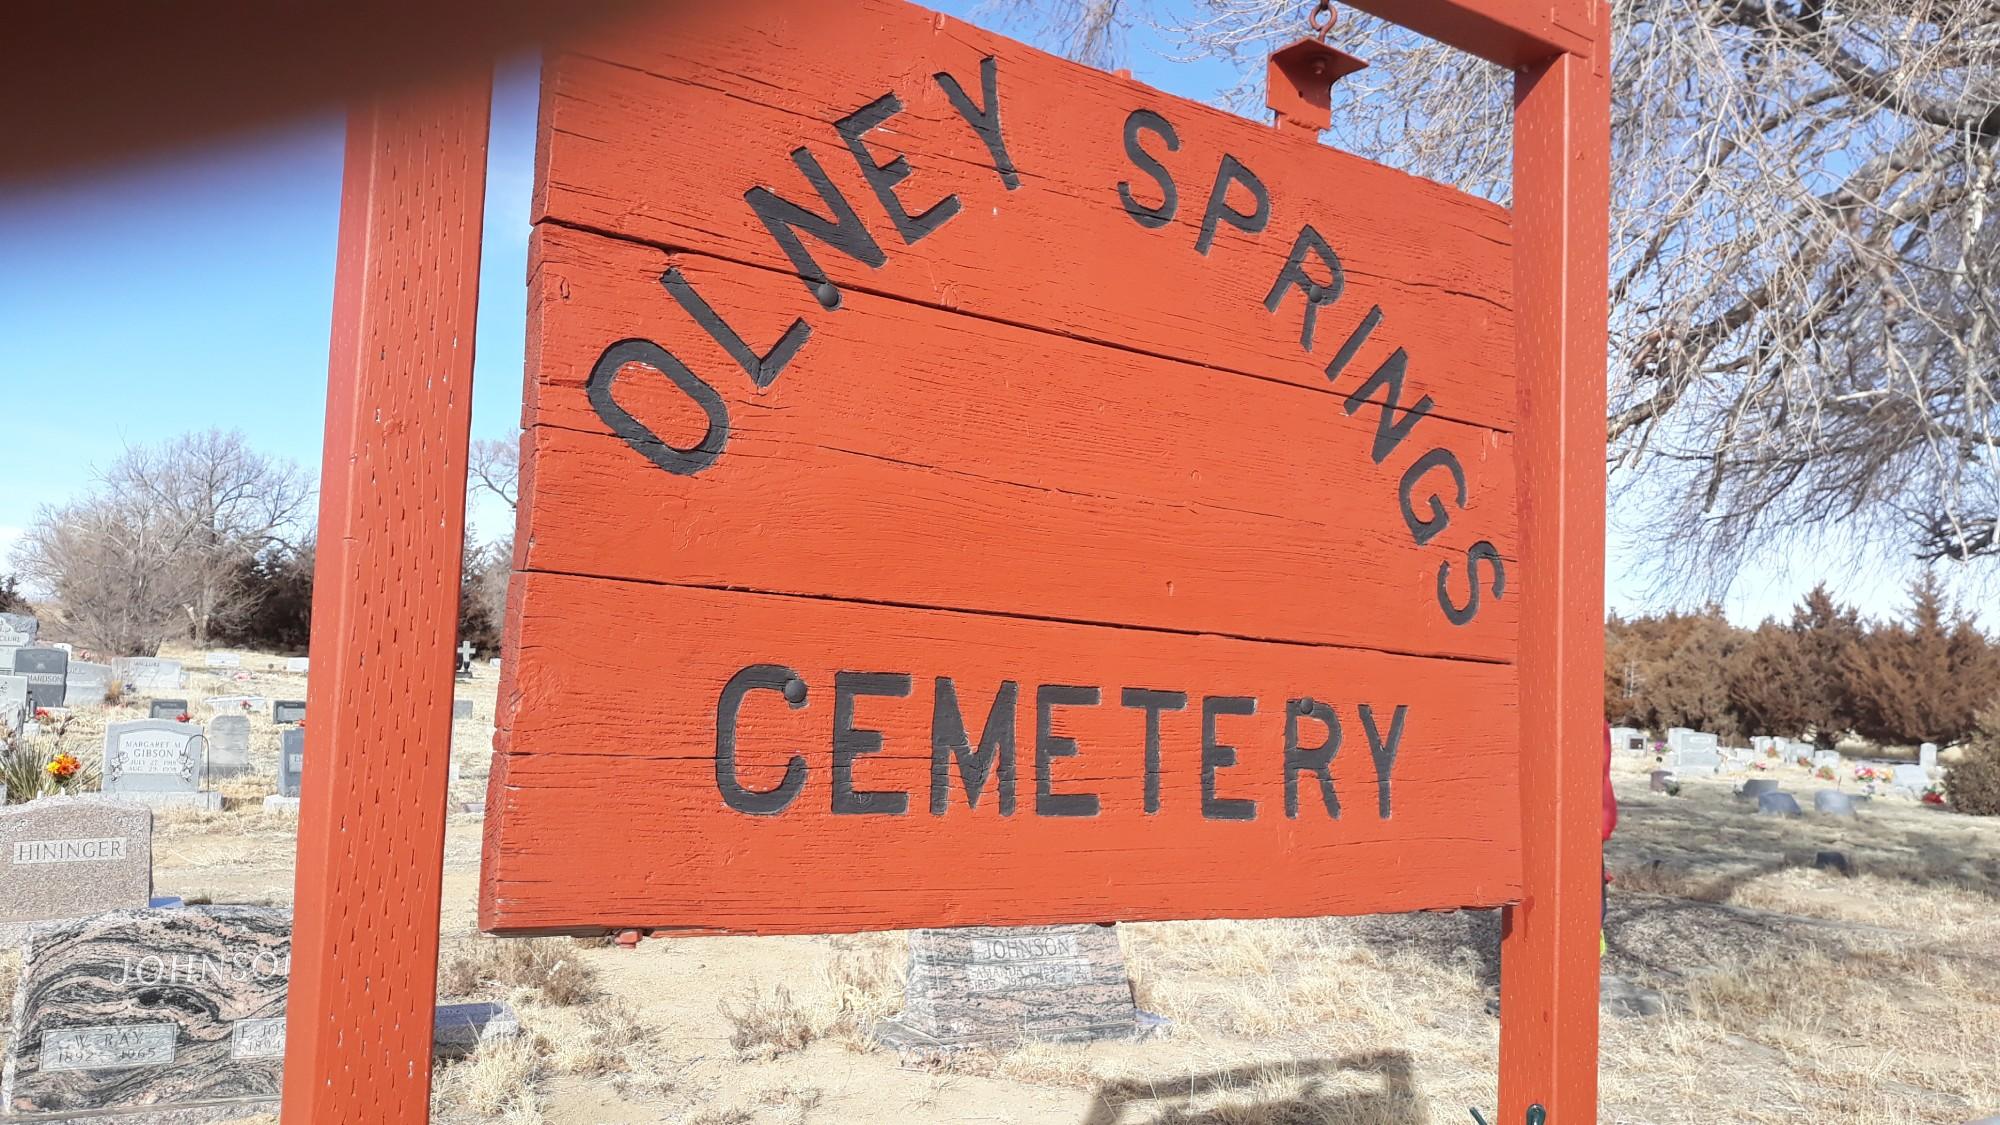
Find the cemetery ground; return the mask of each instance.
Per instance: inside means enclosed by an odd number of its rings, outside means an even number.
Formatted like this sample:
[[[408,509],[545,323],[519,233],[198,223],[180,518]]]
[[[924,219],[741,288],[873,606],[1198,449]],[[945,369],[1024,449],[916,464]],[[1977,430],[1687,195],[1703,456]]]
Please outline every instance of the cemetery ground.
[[[1171,1021],[1167,1033],[1138,1042],[1032,1046],[911,1063],[870,1043],[868,1028],[901,1007],[906,935],[647,940],[631,951],[604,939],[492,940],[475,931],[481,815],[454,811],[445,853],[441,998],[509,1000],[525,1031],[437,1069],[434,1119],[441,1122],[971,1122],[1258,1125],[1460,1123],[1496,1102],[1498,916],[1485,912],[1331,919],[1130,924],[1119,931],[1140,1008]],[[2000,1110],[2000,823],[1879,797],[1856,819],[1760,817],[1731,792],[1734,778],[1688,778],[1676,796],[1648,791],[1645,760],[1620,759],[1614,773],[1623,815],[1607,856],[1613,874],[1606,971],[1665,1000],[1665,1013],[1635,1018],[1606,1009],[1601,1060],[1603,1122],[1962,1122]],[[290,904],[296,818],[262,807],[275,785],[278,733],[267,708],[252,712],[252,772],[221,783],[222,812],[160,810],[154,831],[155,891],[200,903]],[[483,799],[497,671],[483,662],[460,691],[475,713],[454,723],[454,808]],[[207,695],[303,698],[304,677],[282,673],[283,660],[246,653],[242,669],[208,669],[185,658],[197,721]],[[144,716],[144,699],[76,711],[68,744],[93,755],[105,722]],[[1818,781],[1793,766],[1775,772],[1808,809]],[[11,1009],[13,953],[0,953],[0,1013]],[[1853,874],[1814,866],[1827,850],[1845,854]]]

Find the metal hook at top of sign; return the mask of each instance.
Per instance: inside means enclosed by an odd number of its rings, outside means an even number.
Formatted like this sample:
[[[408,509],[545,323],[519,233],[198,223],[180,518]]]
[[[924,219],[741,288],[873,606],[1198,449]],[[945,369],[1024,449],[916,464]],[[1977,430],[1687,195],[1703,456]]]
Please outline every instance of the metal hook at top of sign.
[[[1312,34],[1270,54],[1267,70],[1267,106],[1275,115],[1275,122],[1279,127],[1299,130],[1315,138],[1331,125],[1330,92],[1333,83],[1368,66],[1366,62],[1329,45],[1325,41],[1338,17],[1331,0],[1320,0],[1306,18]]]

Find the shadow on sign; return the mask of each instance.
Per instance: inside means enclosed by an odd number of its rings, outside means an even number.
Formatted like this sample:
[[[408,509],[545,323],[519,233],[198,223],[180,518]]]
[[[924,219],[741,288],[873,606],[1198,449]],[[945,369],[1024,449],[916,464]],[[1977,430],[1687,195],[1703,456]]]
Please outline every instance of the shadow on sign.
[[[1095,1091],[1093,1104],[1080,1125],[1120,1125],[1139,1120],[1139,1106],[1155,1110],[1149,1119],[1165,1125],[1218,1125],[1226,1121],[1340,1121],[1366,1125],[1412,1125],[1430,1120],[1422,1098],[1414,1084],[1411,1057],[1403,1051],[1382,1051],[1331,1059],[1303,1059],[1266,1063],[1163,1080],[1128,1080],[1104,1084]],[[1266,1099],[1247,1106],[1232,1098],[1232,1105],[1201,1108],[1196,1103],[1211,1097],[1235,1093],[1239,1099],[1253,1091],[1267,1091]],[[1338,1076],[1349,1073],[1374,1077],[1376,1086],[1356,1088]]]

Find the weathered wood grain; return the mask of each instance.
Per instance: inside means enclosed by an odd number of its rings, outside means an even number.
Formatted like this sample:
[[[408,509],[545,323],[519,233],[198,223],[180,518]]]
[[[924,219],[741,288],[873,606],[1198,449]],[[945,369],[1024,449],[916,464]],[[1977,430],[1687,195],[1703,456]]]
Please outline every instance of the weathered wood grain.
[[[1513,673],[1507,666],[776,596],[526,573],[515,582],[519,643],[511,651],[498,765],[490,784],[481,927],[500,933],[634,927],[804,933],[933,925],[1336,914],[1498,904],[1517,896],[1520,837]],[[1015,681],[1015,802],[1003,816],[997,774],[971,809],[954,764],[945,814],[931,813],[936,677],[949,677],[969,738],[976,746],[1003,681]],[[903,815],[833,814],[832,745],[839,671],[909,674],[909,695],[856,697],[850,726],[881,732],[880,751],[855,755],[853,788],[908,794]],[[776,814],[748,814],[726,805],[717,781],[719,693],[742,667],[763,663],[788,666],[806,686],[796,709],[777,691],[750,691],[737,712],[736,775],[746,790],[773,790],[792,767],[806,771],[794,802]],[[1344,735],[1328,771],[1342,815],[1331,819],[1313,774],[1299,775],[1296,819],[1287,815],[1283,756],[1288,699],[1308,697],[1333,709]],[[1049,793],[1097,795],[1096,815],[1048,816],[1037,789],[1039,686],[1097,687],[1099,704],[1050,707],[1050,735],[1075,740],[1076,754],[1049,758]],[[1223,819],[1203,798],[1203,709],[1206,696],[1255,697],[1255,714],[1216,713],[1214,741],[1234,748],[1234,764],[1215,769],[1214,798],[1255,802],[1252,819]],[[1186,693],[1186,708],[1159,712],[1157,811],[1146,812],[1146,711],[1123,703],[1126,687]],[[1397,706],[1407,707],[1385,820],[1362,704],[1386,737]],[[1316,745],[1324,726],[1300,719],[1300,745]]]
[[[523,566],[532,569],[1504,660],[1513,647],[1513,585],[1464,626],[1450,624],[1437,603],[1437,571],[1449,563],[1453,602],[1467,598],[1465,558],[1470,545],[1488,539],[1511,561],[1515,523],[1511,437],[1482,428],[1425,417],[1382,465],[1371,460],[1378,410],[1345,411],[1342,397],[855,292],[771,385],[760,389],[661,287],[660,276],[675,268],[751,340],[777,339],[789,317],[790,281],[772,272],[545,226],[536,237],[531,330],[538,342],[527,462],[534,466],[521,491]],[[583,386],[607,341],[633,335],[661,341],[719,390],[731,417],[724,455],[698,475],[663,473],[611,432],[587,402]],[[635,365],[617,383],[620,400],[677,445],[694,445],[705,422],[659,372]],[[1410,494],[1413,518],[1431,519],[1428,497],[1439,495],[1451,522],[1419,546],[1399,504],[1399,481],[1426,450],[1451,450],[1469,482],[1462,510],[1445,469],[1418,474]]]
[[[1513,428],[1511,238],[1506,211],[1485,201],[1073,63],[895,0],[821,5],[752,0],[745,3],[664,8],[552,59],[546,67],[536,217],[790,270],[794,267],[744,197],[760,185],[823,216],[830,214],[790,155],[803,145],[871,234],[886,260],[870,267],[807,237],[805,244],[835,283],[1303,385],[1324,386],[1323,367],[1373,305],[1387,315],[1340,391],[1344,394],[1394,346],[1409,351],[1412,395],[1433,394],[1440,415]],[[910,175],[893,190],[911,213],[956,195],[959,212],[913,244],[900,239],[834,123],[892,92],[903,108],[863,140],[880,161],[905,153]],[[1322,234],[1345,271],[1345,292],[1319,313],[1314,350],[1300,349],[1303,298],[1293,290],[1273,313],[1264,304],[1304,224]],[[1196,248],[1223,156],[1232,156],[1269,190],[1269,222],[1254,235],[1220,221],[1205,255]],[[1174,152],[1157,133],[1141,133],[1138,144],[1172,177],[1179,204],[1170,223],[1150,229],[1126,213],[1120,183],[1141,206],[1159,208],[1164,193],[1126,154],[1127,119],[1136,109],[1159,113],[1179,139]],[[1019,180],[1010,190],[985,144],[933,76],[948,73],[982,109],[981,59],[994,58],[1001,132]],[[794,279],[791,300],[816,327],[825,317],[806,286]],[[1226,194],[1234,210],[1252,211],[1247,187]]]

